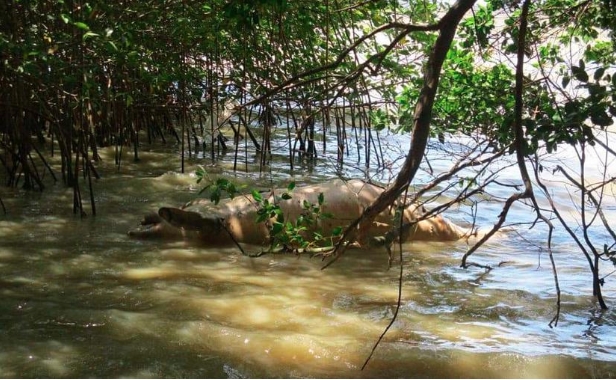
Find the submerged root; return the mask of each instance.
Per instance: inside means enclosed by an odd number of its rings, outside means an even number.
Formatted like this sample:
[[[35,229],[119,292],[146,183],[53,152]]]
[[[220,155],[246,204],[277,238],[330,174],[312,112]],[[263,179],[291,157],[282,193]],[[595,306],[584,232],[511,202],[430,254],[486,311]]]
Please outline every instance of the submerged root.
[[[334,252],[335,248],[334,246],[320,247],[294,248],[283,246],[279,246],[277,247],[271,247],[266,250],[262,250],[257,253],[253,254],[249,254],[246,256],[253,257],[259,257],[268,254],[293,254],[298,255],[307,254],[311,257],[320,257],[327,258]]]

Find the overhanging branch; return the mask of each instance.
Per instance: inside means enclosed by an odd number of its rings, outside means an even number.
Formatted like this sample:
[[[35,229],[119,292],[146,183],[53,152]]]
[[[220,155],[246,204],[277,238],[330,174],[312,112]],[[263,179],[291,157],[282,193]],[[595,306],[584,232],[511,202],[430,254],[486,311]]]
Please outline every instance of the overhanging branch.
[[[439,34],[427,61],[425,68],[423,85],[415,108],[412,131],[410,148],[401,170],[393,184],[380,195],[364,212],[361,217],[354,221],[344,232],[341,242],[348,240],[349,236],[364,226],[369,224],[374,217],[394,203],[413,179],[423,159],[430,133],[430,127],[432,116],[432,111],[437,91],[442,67],[456,32],[458,24],[464,16],[474,5],[475,0],[458,0],[438,22]],[[344,245],[341,243],[336,247],[333,257],[325,267],[329,266],[342,254]]]

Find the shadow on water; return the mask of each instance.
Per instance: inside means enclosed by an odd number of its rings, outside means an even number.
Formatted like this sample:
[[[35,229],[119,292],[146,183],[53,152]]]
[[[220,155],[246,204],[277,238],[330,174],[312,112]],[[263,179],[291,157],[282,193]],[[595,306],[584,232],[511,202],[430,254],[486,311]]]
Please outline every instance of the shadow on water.
[[[563,263],[564,309],[560,325],[552,330],[547,325],[555,308],[551,270],[529,243],[508,235],[486,247],[486,252],[473,260],[495,266],[489,273],[480,268],[462,269],[459,265],[465,243],[410,244],[405,246],[401,313],[365,371],[359,371],[379,335],[393,316],[397,300],[398,268],[387,269],[387,255],[381,251],[351,251],[334,266],[322,271],[319,258],[272,255],[254,258],[240,256],[235,249],[198,247],[181,242],[139,241],[128,239],[125,232],[135,227],[144,213],[164,205],[179,205],[193,198],[198,190],[194,176],[166,173],[166,164],[152,164],[150,177],[136,177],[139,165],[127,163],[120,175],[112,170],[97,186],[98,216],[81,219],[70,214],[71,191],[55,185],[42,194],[15,191],[2,196],[11,213],[0,218],[0,377],[372,377],[616,377],[616,339],[613,334],[616,318],[612,309],[599,314],[589,297],[587,275],[577,261]]]

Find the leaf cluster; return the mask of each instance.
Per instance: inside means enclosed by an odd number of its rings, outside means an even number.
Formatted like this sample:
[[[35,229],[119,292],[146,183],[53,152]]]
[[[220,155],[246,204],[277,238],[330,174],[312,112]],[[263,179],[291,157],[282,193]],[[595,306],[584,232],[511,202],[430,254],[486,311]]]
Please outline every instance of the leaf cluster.
[[[257,209],[255,222],[264,224],[268,227],[270,239],[270,251],[276,251],[280,249],[293,252],[300,250],[308,250],[318,247],[332,247],[334,242],[342,234],[342,227],[338,226],[329,231],[323,231],[318,227],[320,221],[333,218],[333,214],[322,210],[325,203],[325,197],[323,193],[319,193],[316,204],[306,200],[302,201],[302,212],[294,220],[285,215],[280,205],[280,201],[291,201],[293,197],[293,191],[295,187],[295,182],[291,182],[282,194],[275,194],[273,199],[264,195],[255,188],[250,191],[252,198]],[[242,193],[245,186],[239,186],[225,178],[219,178],[213,182],[204,168],[200,166],[195,172],[198,184],[204,181],[211,182],[200,190],[199,194],[208,191],[210,201],[217,205],[225,194],[231,199]]]
[[[197,178],[196,182],[198,184],[205,180],[211,182],[199,191],[199,195],[209,190],[209,197],[210,201],[217,205],[225,194],[231,199],[232,199],[239,194],[245,186],[239,186],[225,178],[217,178],[216,181],[212,181],[203,167],[199,166],[196,171],[195,174]]]
[[[313,248],[326,246],[332,247],[335,239],[341,235],[343,227],[335,227],[332,231],[326,232],[321,231],[318,227],[320,220],[331,219],[334,215],[323,211],[325,200],[323,193],[319,193],[316,204],[303,199],[302,206],[303,212],[294,220],[288,218],[280,206],[280,201],[289,201],[293,199],[292,193],[296,182],[291,182],[287,187],[286,191],[279,195],[275,195],[273,201],[253,189],[252,196],[258,207],[256,222],[267,224],[270,232],[270,250],[274,251],[280,248],[286,251],[295,252],[309,250]]]

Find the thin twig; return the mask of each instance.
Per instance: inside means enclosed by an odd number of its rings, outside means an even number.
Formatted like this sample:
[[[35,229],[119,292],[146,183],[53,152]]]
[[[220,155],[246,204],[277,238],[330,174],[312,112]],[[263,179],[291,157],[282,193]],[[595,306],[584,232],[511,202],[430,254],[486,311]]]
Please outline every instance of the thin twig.
[[[363,371],[372,357],[376,350],[376,349],[396,320],[401,306],[402,293],[403,277],[403,263],[402,246],[400,242],[399,253],[400,266],[398,281],[398,295],[396,307],[394,311],[394,315],[385,329],[381,334],[378,339],[373,346],[371,351],[361,368],[362,372]]]

